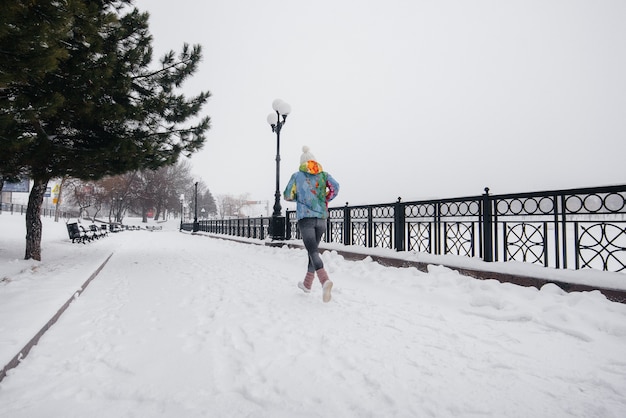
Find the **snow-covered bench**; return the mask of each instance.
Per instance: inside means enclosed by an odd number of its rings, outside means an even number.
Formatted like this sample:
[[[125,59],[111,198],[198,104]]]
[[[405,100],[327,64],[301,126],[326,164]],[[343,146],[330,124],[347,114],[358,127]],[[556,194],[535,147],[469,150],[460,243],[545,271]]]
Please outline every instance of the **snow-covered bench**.
[[[90,230],[93,234],[93,236],[97,239],[108,235],[108,233],[106,229],[106,227],[98,227],[98,226],[94,224],[90,224]]]
[[[76,223],[68,223],[67,228],[68,234],[73,243],[85,243],[92,240],[91,234],[87,234],[85,230]]]

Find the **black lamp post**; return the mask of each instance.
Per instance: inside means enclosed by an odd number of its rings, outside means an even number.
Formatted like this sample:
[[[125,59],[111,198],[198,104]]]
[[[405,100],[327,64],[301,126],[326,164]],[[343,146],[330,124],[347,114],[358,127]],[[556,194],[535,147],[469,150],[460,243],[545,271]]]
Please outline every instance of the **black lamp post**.
[[[198,203],[198,182],[195,182],[195,196],[194,211],[194,215],[193,232],[197,232],[199,230],[199,226],[197,213]]]
[[[180,196],[181,212],[180,216],[181,216],[180,224],[180,228],[181,232],[183,228],[184,210],[184,194],[181,194]]]
[[[285,218],[281,214],[282,209],[280,202],[280,134],[282,128],[286,122],[286,118],[291,111],[291,106],[280,99],[273,100],[272,107],[275,112],[268,115],[267,120],[271,127],[272,131],[276,133],[277,140],[276,163],[276,181],[275,202],[273,208],[273,212],[269,230],[272,240],[285,240]]]

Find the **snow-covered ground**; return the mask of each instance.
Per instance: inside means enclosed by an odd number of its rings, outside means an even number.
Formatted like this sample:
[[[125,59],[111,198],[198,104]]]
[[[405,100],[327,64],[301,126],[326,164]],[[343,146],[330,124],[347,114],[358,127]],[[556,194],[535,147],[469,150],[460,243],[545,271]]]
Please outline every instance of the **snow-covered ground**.
[[[86,245],[69,243],[65,223],[44,218],[43,262],[24,261],[24,217],[3,213],[0,219],[0,367],[7,364],[112,253],[104,268],[48,331],[19,366],[11,370],[0,384],[0,417],[284,417],[626,417],[626,305],[610,302],[597,291],[566,294],[552,284],[540,290],[467,278],[448,268],[432,265],[428,272],[380,266],[369,259],[349,262],[333,251],[322,255],[334,284],[332,302],[322,303],[319,282],[308,296],[295,287],[304,274],[306,254],[303,250],[246,244],[178,232],[176,220],[165,224],[162,231],[125,231]]]

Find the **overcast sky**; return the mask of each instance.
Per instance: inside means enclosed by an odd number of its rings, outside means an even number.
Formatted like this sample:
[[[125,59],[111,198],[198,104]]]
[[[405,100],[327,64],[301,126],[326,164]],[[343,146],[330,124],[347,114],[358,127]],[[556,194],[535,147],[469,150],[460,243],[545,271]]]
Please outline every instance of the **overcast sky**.
[[[136,0],[136,7],[151,14],[150,26],[157,58],[170,49],[180,51],[184,42],[203,45],[204,59],[198,72],[183,89],[190,94],[209,89],[213,96],[203,111],[213,119],[205,147],[191,159],[194,174],[202,178],[214,196],[250,194],[250,199],[274,201],[276,138],[266,121],[273,99],[280,98],[293,107],[281,134],[281,193],[291,173],[298,168],[302,145],[308,145],[324,168],[340,182],[341,190],[333,205],[392,202],[401,196],[404,201],[481,194],[487,185],[494,194],[619,184],[626,184],[626,4],[625,0],[429,0],[210,0]]]

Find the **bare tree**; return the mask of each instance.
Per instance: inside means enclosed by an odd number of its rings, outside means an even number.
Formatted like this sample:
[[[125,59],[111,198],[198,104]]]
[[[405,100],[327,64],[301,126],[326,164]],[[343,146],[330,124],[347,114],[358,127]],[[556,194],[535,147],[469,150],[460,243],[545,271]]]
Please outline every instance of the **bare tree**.
[[[220,195],[218,198],[219,203],[218,206],[220,214],[221,219],[230,218],[242,217],[241,208],[246,205],[250,195],[246,193],[238,196],[228,195]]]
[[[112,222],[112,217],[115,222],[121,223],[127,210],[132,207],[135,196],[135,191],[134,189],[138,172],[134,171],[126,174],[105,178],[98,183],[103,189],[103,201],[109,202],[109,222]]]
[[[89,209],[94,203],[94,182],[87,182],[77,179],[68,179],[65,186],[68,193],[67,197],[69,202],[77,206],[79,210],[78,217],[79,218],[83,217],[83,213],[89,218]]]

